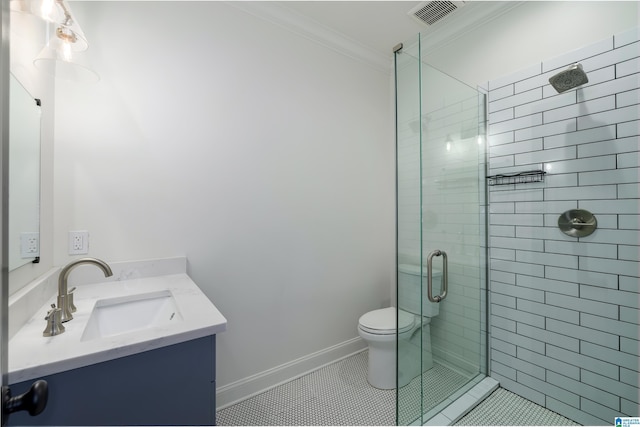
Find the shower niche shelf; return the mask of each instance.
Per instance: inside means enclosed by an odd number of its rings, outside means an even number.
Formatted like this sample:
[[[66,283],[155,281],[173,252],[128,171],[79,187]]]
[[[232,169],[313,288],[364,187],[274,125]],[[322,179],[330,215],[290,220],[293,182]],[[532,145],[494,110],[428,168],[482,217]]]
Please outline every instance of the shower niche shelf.
[[[533,170],[531,171],[527,171],[511,174],[499,174],[487,176],[489,186],[499,185],[516,184],[520,184],[536,182],[543,182],[547,171],[539,170]]]

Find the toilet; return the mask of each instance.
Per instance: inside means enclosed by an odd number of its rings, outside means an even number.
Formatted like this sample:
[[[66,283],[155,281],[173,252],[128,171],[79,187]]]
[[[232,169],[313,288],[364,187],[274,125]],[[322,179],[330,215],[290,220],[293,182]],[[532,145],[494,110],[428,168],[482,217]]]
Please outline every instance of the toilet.
[[[398,333],[396,337],[396,307],[391,307],[370,311],[359,318],[358,333],[368,345],[368,367],[367,378],[370,385],[380,389],[392,389],[396,387],[396,339],[398,339],[399,353],[402,359],[398,371],[398,384],[401,388],[421,373],[420,351],[422,347],[422,368],[424,372],[433,366],[431,350],[430,324],[431,318],[439,315],[439,304],[430,302],[426,296],[426,277],[422,278],[424,289],[422,316],[420,310],[421,266],[401,264],[398,267],[398,285],[400,292],[398,316]],[[434,270],[432,274],[435,293],[440,288],[441,272]],[[420,342],[420,328],[422,328],[422,346]],[[426,276],[426,269],[421,273]]]

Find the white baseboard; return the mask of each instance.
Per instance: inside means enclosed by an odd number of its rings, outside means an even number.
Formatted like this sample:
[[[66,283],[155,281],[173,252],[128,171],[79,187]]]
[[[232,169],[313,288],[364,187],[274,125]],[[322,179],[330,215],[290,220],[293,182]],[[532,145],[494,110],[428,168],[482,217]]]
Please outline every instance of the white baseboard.
[[[344,342],[308,355],[259,373],[220,387],[216,388],[216,409],[219,410],[272,388],[276,386],[304,375],[321,367],[357,353],[366,349],[366,343],[359,336]]]

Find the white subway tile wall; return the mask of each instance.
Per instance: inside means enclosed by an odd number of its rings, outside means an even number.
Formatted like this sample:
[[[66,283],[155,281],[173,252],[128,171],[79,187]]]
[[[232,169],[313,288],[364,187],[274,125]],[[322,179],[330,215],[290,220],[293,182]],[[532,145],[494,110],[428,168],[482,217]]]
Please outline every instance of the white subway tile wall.
[[[543,62],[511,75],[489,82],[489,175],[541,169],[547,172],[544,182],[489,186],[490,302],[490,341],[491,374],[505,388],[585,425],[608,425],[618,416],[636,416],[640,415],[639,362],[640,203],[639,199],[640,165],[640,30],[634,29]],[[564,211],[577,208],[590,210],[598,219],[598,228],[591,236],[576,238],[560,233],[556,220]],[[575,62],[581,62],[590,82],[576,89],[558,95],[547,79]]]

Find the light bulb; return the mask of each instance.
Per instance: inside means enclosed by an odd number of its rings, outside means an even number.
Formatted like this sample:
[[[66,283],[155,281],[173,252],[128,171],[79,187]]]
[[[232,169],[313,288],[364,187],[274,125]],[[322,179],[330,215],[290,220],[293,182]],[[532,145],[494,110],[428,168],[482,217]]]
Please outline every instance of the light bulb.
[[[64,42],[63,42],[60,47],[61,52],[63,60],[68,61],[66,62],[71,62],[72,58],[72,51],[70,43]]]
[[[55,0],[42,0],[42,2],[40,6],[39,14],[42,18],[43,19],[52,22],[55,20],[54,14]]]

